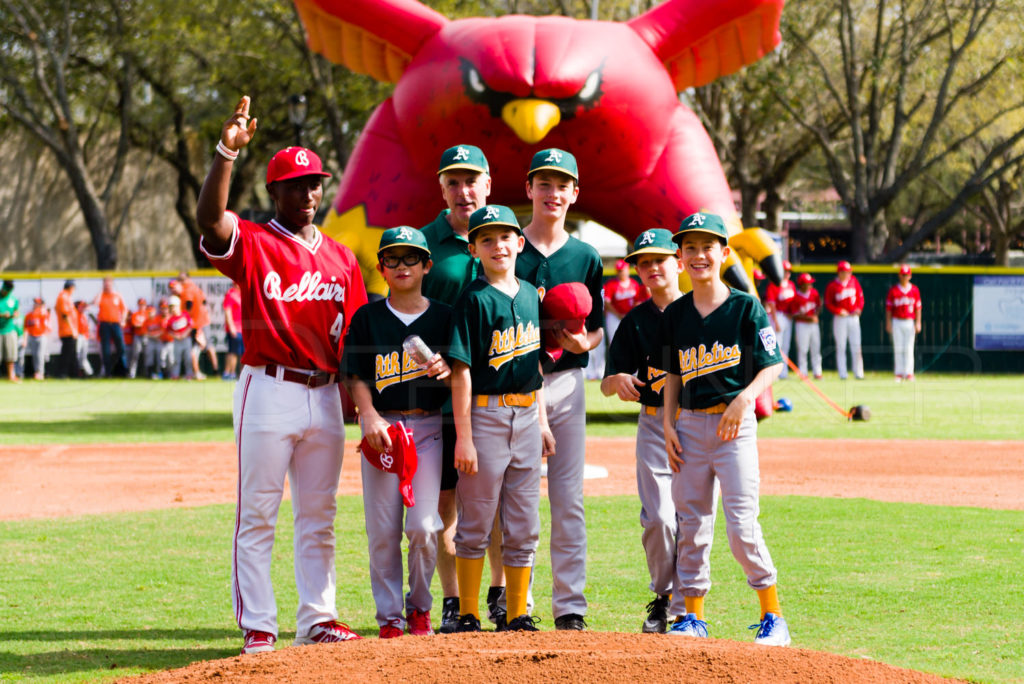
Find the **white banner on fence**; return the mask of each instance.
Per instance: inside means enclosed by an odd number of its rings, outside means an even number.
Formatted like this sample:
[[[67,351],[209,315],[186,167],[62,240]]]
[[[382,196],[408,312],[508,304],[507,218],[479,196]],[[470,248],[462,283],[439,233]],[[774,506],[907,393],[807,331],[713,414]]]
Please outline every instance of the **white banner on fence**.
[[[1001,351],[1024,350],[1024,276],[975,276],[973,287],[973,315],[974,349],[981,351]]]

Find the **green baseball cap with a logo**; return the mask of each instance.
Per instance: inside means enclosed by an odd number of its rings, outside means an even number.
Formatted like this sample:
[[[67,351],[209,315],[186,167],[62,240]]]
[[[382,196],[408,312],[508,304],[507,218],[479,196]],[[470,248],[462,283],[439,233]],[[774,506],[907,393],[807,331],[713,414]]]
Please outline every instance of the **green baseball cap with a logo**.
[[[671,231],[661,228],[644,230],[634,241],[633,250],[626,255],[625,260],[632,264],[636,264],[640,254],[648,254],[674,255],[677,251]]]
[[[578,168],[576,158],[569,152],[555,148],[549,148],[538,152],[533,156],[528,174],[528,179],[535,173],[542,170],[554,170],[570,175],[578,184],[579,180]]]
[[[694,232],[701,232],[714,235],[727,244],[729,236],[728,230],[722,218],[716,214],[697,212],[683,219],[679,228],[672,238],[677,244],[681,244],[682,236],[687,233]]]
[[[474,231],[489,227],[500,226],[510,227],[521,235],[522,231],[514,212],[508,207],[501,205],[488,205],[478,209],[471,214],[468,227],[468,238],[472,241]]]
[[[437,174],[453,170],[468,170],[483,173],[489,173],[489,167],[487,159],[481,149],[472,145],[456,145],[445,150],[442,155]]]
[[[426,239],[420,230],[407,226],[399,226],[384,231],[381,237],[378,250],[378,255],[385,250],[392,247],[403,246],[409,246],[423,251],[429,256],[431,253],[428,247]]]

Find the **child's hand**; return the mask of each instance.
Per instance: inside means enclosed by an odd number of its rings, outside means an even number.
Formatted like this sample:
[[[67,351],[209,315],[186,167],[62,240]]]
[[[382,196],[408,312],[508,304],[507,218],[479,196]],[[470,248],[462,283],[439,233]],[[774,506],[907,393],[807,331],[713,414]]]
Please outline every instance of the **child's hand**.
[[[674,472],[679,472],[680,468],[686,461],[681,457],[683,449],[673,426],[665,430],[665,446],[669,459],[670,469]]]
[[[545,426],[541,426],[542,448],[542,458],[547,458],[555,454],[556,448],[556,441],[549,427]]]
[[[457,439],[454,454],[454,466],[460,473],[471,474],[476,474],[478,470],[478,461],[477,452],[472,442],[462,439]]]
[[[554,332],[557,341],[564,350],[573,353],[578,354],[587,353],[590,349],[589,342],[586,330],[584,329],[576,333],[572,333],[562,328],[557,328]]]
[[[609,388],[613,390],[622,401],[639,401],[640,394],[637,388],[645,386],[647,384],[632,375],[623,373],[619,373],[605,378]]]
[[[372,415],[363,414],[362,419],[362,425],[363,433],[371,447],[381,453],[387,452],[391,449],[392,443],[388,431],[390,424],[378,414],[374,412]]]
[[[444,360],[440,353],[435,353],[429,364],[426,367],[428,377],[435,377],[439,380],[443,380],[451,375],[451,370],[447,363]]]
[[[717,436],[724,441],[730,441],[737,437],[744,415],[750,404],[741,394],[731,401],[722,416],[716,429]]]

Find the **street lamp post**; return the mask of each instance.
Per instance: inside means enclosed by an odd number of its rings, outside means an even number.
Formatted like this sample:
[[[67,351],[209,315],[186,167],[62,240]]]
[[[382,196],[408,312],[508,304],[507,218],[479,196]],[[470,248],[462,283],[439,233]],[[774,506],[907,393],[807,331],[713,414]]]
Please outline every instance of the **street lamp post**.
[[[293,126],[295,134],[295,142],[297,146],[303,146],[302,134],[308,111],[308,106],[306,97],[302,94],[293,94],[288,99],[288,117]]]

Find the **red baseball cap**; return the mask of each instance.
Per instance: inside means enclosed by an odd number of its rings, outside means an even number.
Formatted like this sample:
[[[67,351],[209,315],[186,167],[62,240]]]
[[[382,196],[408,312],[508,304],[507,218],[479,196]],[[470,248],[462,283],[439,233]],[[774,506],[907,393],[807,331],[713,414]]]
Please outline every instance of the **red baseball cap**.
[[[816,281],[810,273],[801,273],[798,278],[798,284],[811,284]]]
[[[842,260],[837,263],[837,272],[852,271],[852,266],[849,261]]]
[[[42,304],[44,303],[44,299],[40,297],[36,297],[33,299],[33,303],[38,304]]]
[[[790,271],[792,270],[792,266],[791,262],[787,260],[783,260],[782,262],[782,266],[784,271]]]
[[[267,184],[279,181],[306,176],[315,175],[329,178],[331,174],[323,171],[321,159],[316,153],[311,150],[301,147],[292,146],[279,151],[273,156],[268,164],[266,180]]]
[[[626,259],[619,259],[616,263],[616,270],[621,270],[625,268],[628,268],[629,264],[624,260]]]
[[[911,270],[910,265],[904,264],[900,266],[899,273],[901,275],[911,275]]]
[[[592,297],[584,284],[579,282],[571,282],[557,285],[545,293],[541,306],[544,349],[556,362],[563,352],[554,335],[556,329],[563,329],[576,334],[584,329],[586,317],[590,314],[593,304]]]

